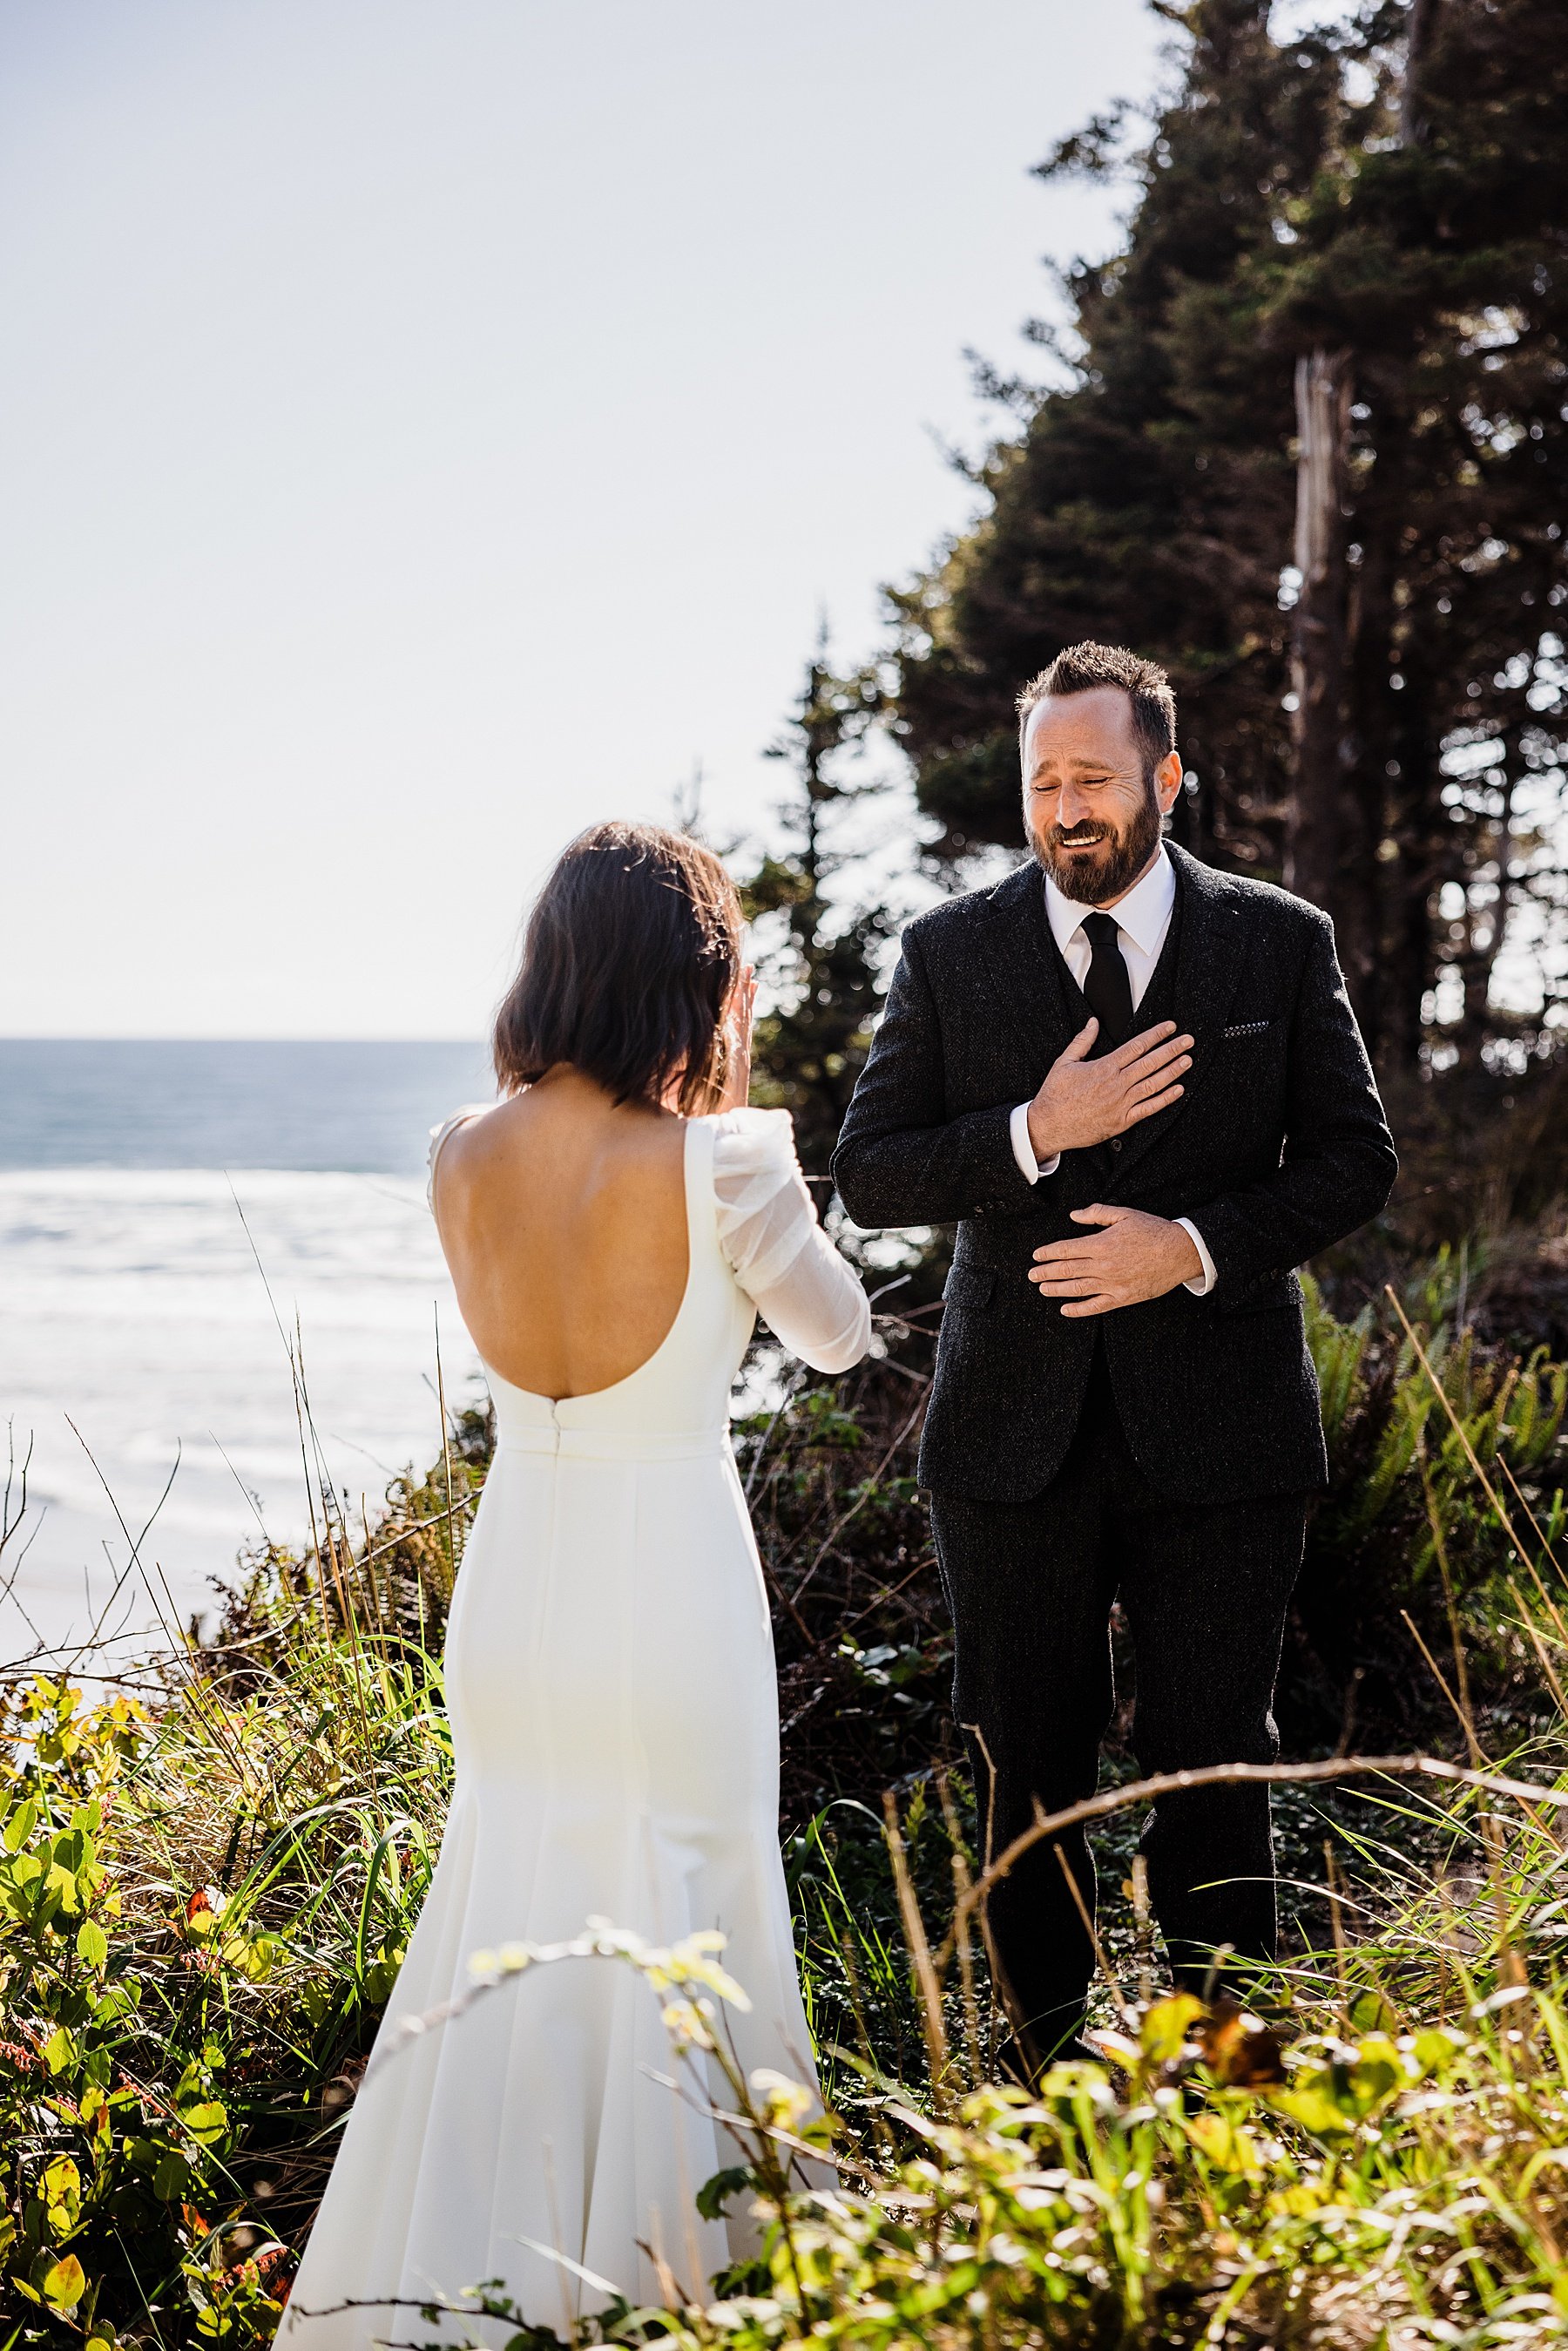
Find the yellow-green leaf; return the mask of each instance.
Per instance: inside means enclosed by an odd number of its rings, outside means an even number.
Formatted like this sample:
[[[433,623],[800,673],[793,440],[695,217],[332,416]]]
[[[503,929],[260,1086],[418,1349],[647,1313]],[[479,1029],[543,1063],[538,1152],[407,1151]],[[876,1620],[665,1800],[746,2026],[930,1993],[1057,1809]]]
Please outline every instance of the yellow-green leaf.
[[[78,1908],[77,1881],[74,1873],[57,1861],[49,1868],[46,1883],[46,1892],[57,1896],[59,1908],[67,1915],[76,1916]]]
[[[1233,2173],[1253,2172],[1261,2168],[1256,2144],[1248,2131],[1218,2114],[1201,2113],[1188,2119],[1185,2125],[1189,2137],[1203,2156],[1217,2168]]]
[[[95,1970],[103,1969],[109,1955],[109,1942],[103,1929],[95,1919],[85,1919],[77,1933],[76,1943],[78,1953],[85,1964]]]
[[[1465,2043],[1460,2037],[1446,2028],[1435,2027],[1424,2030],[1415,2035],[1414,2053],[1423,2076],[1443,2072],[1464,2049]]]
[[[1354,2127],[1354,2116],[1344,2111],[1325,2084],[1310,2082],[1293,2088],[1269,2092],[1269,2103],[1313,2136],[1324,2138],[1347,2133]]]
[[[52,2074],[57,2074],[74,2061],[76,2051],[73,2037],[64,2026],[57,2025],[47,2043],[41,2053]]]
[[[1397,2030],[1397,2020],[1392,2008],[1383,1994],[1375,1987],[1367,1986],[1357,1992],[1350,2002],[1348,2017],[1352,2029],[1360,2033],[1390,2033]]]
[[[28,1800],[13,1812],[4,1826],[3,1840],[5,1849],[11,1854],[16,1855],[31,1836],[38,1817],[38,1809],[36,1801]]]
[[[40,2187],[47,2226],[56,2236],[63,2235],[75,2226],[80,2213],[80,2177],[77,2165],[67,2157],[58,2157],[50,2162],[43,2173]]]
[[[265,1935],[231,1937],[223,1943],[222,1954],[224,1964],[254,1982],[265,1981],[283,1956],[284,1948],[279,1938]]]
[[[1406,2078],[1397,2051],[1386,2036],[1376,2035],[1363,2042],[1349,2076],[1355,2095],[1366,2109],[1405,2085]]]
[[[51,2265],[41,2282],[41,2290],[44,2299],[54,2307],[62,2311],[74,2308],[86,2291],[87,2279],[80,2262],[74,2254],[66,2254]]]
[[[208,2101],[180,2108],[180,2118],[184,2128],[202,2145],[213,2146],[222,2137],[227,2126],[226,2108],[219,2102]]]
[[[1144,2056],[1152,2064],[1174,2063],[1179,2057],[1193,2022],[1203,2013],[1203,2003],[1191,1994],[1182,1993],[1154,2002],[1143,2018],[1138,2035]]]

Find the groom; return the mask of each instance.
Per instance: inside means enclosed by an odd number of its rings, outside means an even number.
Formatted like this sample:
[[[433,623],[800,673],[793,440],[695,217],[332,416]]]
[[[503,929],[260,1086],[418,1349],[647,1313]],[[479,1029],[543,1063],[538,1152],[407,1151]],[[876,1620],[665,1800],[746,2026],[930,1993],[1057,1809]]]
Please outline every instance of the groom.
[[[940,904],[909,925],[883,1017],[842,1131],[833,1173],[848,1214],[863,1227],[959,1226],[920,1460],[956,1642],[954,1698],[992,1853],[1029,1824],[1035,1801],[1053,1812],[1091,1794],[1114,1699],[1107,1625],[1118,1598],[1131,1634],[1137,1687],[1133,1744],[1145,1773],[1277,1756],[1272,1690],[1310,1496],[1325,1486],[1325,1451],[1295,1267],[1382,1210],[1397,1171],[1394,1150],[1324,914],[1278,888],[1214,872],[1162,839],[1181,780],[1173,696],[1162,670],[1126,651],[1086,643],[1062,653],[1019,697],[1024,824],[1034,859],[993,886]],[[1199,1989],[1217,1947],[1263,1959],[1274,1949],[1275,1894],[1267,1789],[1231,1783],[1162,1801],[1143,1834],[1151,1896],[1180,1980]],[[1043,2059],[1077,2036],[1092,1968],[1093,1866],[1082,1831],[1033,1847],[992,1895],[989,1923],[1025,2058]]]

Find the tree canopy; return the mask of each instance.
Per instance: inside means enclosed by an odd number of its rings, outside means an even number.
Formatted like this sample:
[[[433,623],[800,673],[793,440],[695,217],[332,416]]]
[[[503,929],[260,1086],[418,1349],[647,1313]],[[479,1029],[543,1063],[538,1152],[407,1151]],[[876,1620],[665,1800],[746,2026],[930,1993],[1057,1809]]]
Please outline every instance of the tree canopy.
[[[1568,496],[1568,63],[1560,0],[1378,0],[1327,27],[1284,37],[1266,0],[1154,0],[1177,34],[1169,90],[1136,137],[1117,108],[1061,144],[1038,172],[1127,173],[1135,193],[1122,251],[1064,272],[1070,329],[1033,330],[1055,360],[1045,389],[992,383],[1017,416],[974,472],[985,503],[978,522],[890,600],[897,626],[887,707],[945,858],[1021,839],[1012,696],[1065,643],[1097,635],[1164,661],[1178,690],[1187,782],[1178,832],[1211,861],[1290,883],[1333,913],[1364,1027],[1385,1070],[1488,1060],[1518,1068],[1562,1041],[1564,768],[1568,756],[1563,522]],[[1492,982],[1504,940],[1539,972],[1540,1004],[1507,1011]]]

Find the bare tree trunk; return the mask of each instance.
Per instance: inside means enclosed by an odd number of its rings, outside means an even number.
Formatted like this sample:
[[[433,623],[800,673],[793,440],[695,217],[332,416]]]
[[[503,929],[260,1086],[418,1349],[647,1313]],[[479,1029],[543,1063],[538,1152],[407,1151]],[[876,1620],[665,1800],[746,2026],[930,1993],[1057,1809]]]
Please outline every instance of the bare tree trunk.
[[[1319,350],[1297,359],[1295,381],[1298,440],[1295,559],[1300,585],[1293,622],[1292,675],[1295,706],[1293,716],[1293,789],[1287,829],[1285,885],[1333,914],[1338,910],[1342,838],[1342,757],[1347,604],[1345,517],[1351,394],[1351,353]]]
[[[1355,649],[1351,698],[1366,754],[1360,762],[1368,818],[1380,804],[1381,815],[1366,833],[1365,893],[1375,919],[1368,945],[1377,968],[1365,984],[1376,1046],[1385,1061],[1415,1071],[1426,1042],[1422,1010],[1436,965],[1435,897],[1443,875],[1446,827],[1430,716],[1432,689],[1423,655],[1402,618],[1401,521],[1410,490],[1413,462],[1411,372],[1407,358],[1391,358],[1375,370],[1377,454],[1363,529],[1366,642]],[[1421,146],[1428,134],[1421,97],[1423,73],[1435,36],[1442,0],[1408,0],[1406,48],[1397,122],[1401,144]],[[1402,692],[1391,690],[1396,669],[1403,679]]]

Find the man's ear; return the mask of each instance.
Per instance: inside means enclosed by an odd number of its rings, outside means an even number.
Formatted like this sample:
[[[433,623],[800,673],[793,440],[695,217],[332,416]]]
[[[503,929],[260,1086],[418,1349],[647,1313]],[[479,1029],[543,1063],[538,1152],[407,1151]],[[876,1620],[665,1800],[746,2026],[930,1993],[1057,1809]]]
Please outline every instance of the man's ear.
[[[1179,795],[1184,772],[1183,764],[1179,753],[1173,751],[1163,758],[1155,771],[1154,780],[1159,806],[1163,814],[1169,814]]]

